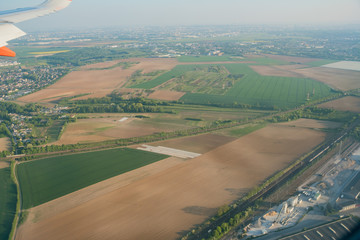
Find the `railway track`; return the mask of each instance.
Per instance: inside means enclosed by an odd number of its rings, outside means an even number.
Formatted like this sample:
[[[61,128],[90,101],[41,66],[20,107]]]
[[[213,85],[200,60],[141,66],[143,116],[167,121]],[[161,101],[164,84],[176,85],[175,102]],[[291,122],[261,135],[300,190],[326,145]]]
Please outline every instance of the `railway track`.
[[[243,202],[239,203],[237,207],[232,209],[228,212],[214,221],[212,222],[198,233],[189,236],[188,240],[206,239],[210,237],[211,232],[223,223],[227,222],[237,214],[241,212],[254,205],[256,201],[267,197],[274,193],[274,192],[280,188],[295,176],[308,167],[312,162],[326,154],[334,145],[338,143],[346,137],[347,137],[351,130],[352,130],[360,123],[360,119],[357,119],[345,130],[329,139],[325,142],[312,153],[303,160],[297,164],[291,169],[269,185],[261,190],[255,195]],[[347,152],[354,148],[354,146],[344,150]]]

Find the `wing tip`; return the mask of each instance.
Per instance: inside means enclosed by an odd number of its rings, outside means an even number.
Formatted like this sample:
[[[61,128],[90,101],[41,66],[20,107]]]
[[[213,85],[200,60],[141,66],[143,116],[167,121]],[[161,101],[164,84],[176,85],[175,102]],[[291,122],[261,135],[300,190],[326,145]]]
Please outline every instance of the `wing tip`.
[[[13,57],[17,56],[16,55],[16,53],[8,48],[4,46],[2,47],[0,47],[0,56]]]

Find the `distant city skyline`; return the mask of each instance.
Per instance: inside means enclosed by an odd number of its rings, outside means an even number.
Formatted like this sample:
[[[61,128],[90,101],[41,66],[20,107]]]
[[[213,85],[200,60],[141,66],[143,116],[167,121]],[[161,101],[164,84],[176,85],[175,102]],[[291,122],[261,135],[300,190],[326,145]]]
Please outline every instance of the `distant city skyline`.
[[[300,25],[311,24],[323,25],[344,24],[360,24],[360,0],[305,0],[301,1],[289,0],[186,0],[179,1],[171,0],[133,0],[129,1],[107,0],[103,1],[97,0],[73,0],[72,6],[54,15],[19,24],[25,31],[48,30],[85,29],[122,26],[130,27],[135,26],[161,26],[184,25],[215,25],[238,24],[296,24]],[[33,6],[42,3],[44,0],[2,0],[0,11],[9,9]]]

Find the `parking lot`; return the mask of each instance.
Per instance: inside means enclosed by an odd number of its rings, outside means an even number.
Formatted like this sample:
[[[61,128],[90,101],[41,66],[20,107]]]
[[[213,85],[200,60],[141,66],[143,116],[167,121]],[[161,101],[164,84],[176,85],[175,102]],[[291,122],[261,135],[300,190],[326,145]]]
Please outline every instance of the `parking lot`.
[[[280,239],[283,240],[321,240],[325,239],[334,240],[342,239],[345,237],[358,226],[358,222],[352,218],[345,218],[347,219],[338,220],[338,221],[327,224],[299,233],[283,238]]]

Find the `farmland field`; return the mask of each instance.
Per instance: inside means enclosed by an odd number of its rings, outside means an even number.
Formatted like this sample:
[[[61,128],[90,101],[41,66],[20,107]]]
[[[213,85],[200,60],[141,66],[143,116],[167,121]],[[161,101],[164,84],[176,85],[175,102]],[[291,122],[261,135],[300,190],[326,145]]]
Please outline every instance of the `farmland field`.
[[[164,107],[164,111],[174,111],[178,114],[156,113],[145,113],[141,115],[149,117],[147,118],[137,118],[133,116],[137,114],[115,113],[91,114],[83,114],[78,116],[88,117],[85,119],[79,119],[74,123],[69,123],[65,129],[59,140],[53,143],[57,145],[96,142],[118,139],[137,137],[149,135],[159,132],[170,132],[198,127],[208,126],[215,121],[220,120],[235,120],[248,119],[263,116],[270,112],[264,111],[256,111],[233,109],[224,109],[220,108],[191,105],[176,105],[174,106]],[[195,115],[200,121],[190,121]]]
[[[237,60],[242,61],[245,59],[239,58],[234,58],[230,56],[182,56],[177,58],[179,62],[189,63],[194,62],[210,62],[208,63],[215,62],[224,62]]]
[[[224,64],[231,74],[235,75],[240,74],[246,75],[241,80],[236,82],[232,88],[223,95],[200,94],[196,93],[188,93],[179,99],[187,103],[208,104],[222,104],[227,105],[237,103],[242,103],[254,105],[260,105],[284,107],[293,107],[306,102],[308,93],[311,100],[321,98],[331,94],[331,89],[326,85],[311,79],[303,78],[276,77],[266,76],[262,76],[254,72],[249,66],[242,64]]]
[[[346,97],[321,104],[321,105],[318,106],[324,108],[329,108],[341,111],[349,111],[357,113],[360,113],[360,99],[359,97],[355,97],[349,96],[347,97]]]
[[[201,93],[208,94],[215,94],[220,95],[224,94],[233,86],[234,82],[239,81],[243,75],[229,75],[228,70],[224,66],[218,65],[204,65],[202,66],[198,65],[194,65],[194,69],[184,72],[181,76],[177,76],[159,86],[159,89],[163,89],[175,91],[180,92]]]
[[[246,64],[224,64],[213,65],[178,65],[172,70],[150,81],[137,85],[132,88],[137,88],[150,89],[157,88],[187,93],[179,99],[185,103],[206,104],[230,105],[238,103],[254,105],[286,107],[293,107],[305,103],[309,96],[309,100],[314,100],[331,95],[331,90],[327,85],[308,78],[300,78],[302,75],[296,72],[292,72],[288,71],[291,77],[267,76],[262,76],[257,73]],[[257,60],[260,62],[266,60]]]
[[[210,151],[216,148],[226,144],[237,139],[236,138],[224,136],[216,134],[202,134],[202,135],[186,137],[162,141],[147,144],[153,146],[161,146],[170,148],[179,149],[185,151],[193,152],[202,154]]]
[[[2,151],[6,151],[10,149],[11,145],[11,142],[9,138],[7,137],[4,137],[0,138],[0,152]]]
[[[138,239],[155,239],[162,240],[177,239],[183,232],[200,223],[215,213],[218,207],[230,203],[244,194],[251,188],[263,181],[269,176],[286,166],[297,158],[311,149],[324,140],[325,133],[308,129],[279,126],[268,126],[217,148],[195,159],[184,161],[162,172],[148,176],[77,206],[35,222],[28,222],[20,229],[17,240],[50,239],[117,239],[120,235],[123,240]]]
[[[197,125],[201,125],[204,123],[192,123],[182,119],[177,114],[142,114],[149,118],[136,118],[130,114],[91,114],[89,119],[80,119],[74,123],[70,123],[67,127],[59,140],[60,141],[53,143],[58,145],[105,141],[108,140],[120,139],[144,136],[153,134],[157,132],[169,132],[194,127]]]
[[[256,64],[265,65],[276,65],[287,64],[288,62],[281,59],[271,58],[267,56],[247,56],[242,58],[238,57],[226,56],[182,56],[177,59],[181,63],[209,63],[230,62],[241,62],[258,65]]]
[[[160,85],[175,77],[179,77],[186,72],[190,71],[194,71],[196,69],[196,65],[178,65],[170,71],[169,71],[150,81],[145,82],[138,85],[133,86],[130,88],[138,88],[147,89],[151,89]]]
[[[55,120],[52,125],[47,129],[47,133],[46,135],[48,136],[48,140],[50,143],[53,142],[57,141],[59,138],[65,122],[60,120]]]
[[[339,69],[347,70],[360,71],[360,62],[356,61],[339,61],[341,62],[337,62],[324,65],[322,67],[334,68]]]
[[[111,150],[63,156],[23,163],[18,165],[17,172],[21,186],[23,202],[23,208],[27,209],[47,202],[93,184],[135,169],[162,160],[168,156],[145,152],[132,149],[114,149]]]
[[[281,123],[278,124],[281,125],[297,127],[300,127],[314,129],[335,129],[341,127],[342,124],[338,122],[334,122],[318,120],[310,119],[297,119],[299,120],[289,122]]]
[[[5,168],[0,168],[0,224],[0,239],[8,239],[8,236],[11,230],[12,224],[14,217],[16,209],[17,193],[16,186],[11,179],[10,175],[10,171],[11,171],[9,167]]]
[[[324,83],[336,89],[347,91],[347,90],[360,88],[360,71],[354,71],[322,67],[314,67],[312,68],[297,69],[293,71],[300,74],[306,77],[314,79]]]
[[[115,90],[119,90],[127,81],[131,77],[133,73],[140,70],[144,73],[150,73],[156,71],[170,70],[176,66],[177,62],[175,59],[130,59],[124,60],[124,62],[139,63],[130,66],[129,68],[124,69],[122,65],[117,65],[117,67],[111,68],[120,62],[113,61],[109,63],[93,64],[83,68],[78,71],[73,71],[52,85],[35,93],[19,98],[19,101],[26,102],[52,102],[60,99],[66,97],[78,96],[83,94],[87,94],[86,98],[103,97],[111,93]],[[89,71],[92,69],[97,68],[101,68],[104,67],[109,69],[95,70]]]
[[[244,136],[267,126],[263,123],[259,124],[248,124],[237,127],[221,130],[216,132],[222,135],[233,137],[237,137],[238,138]]]

